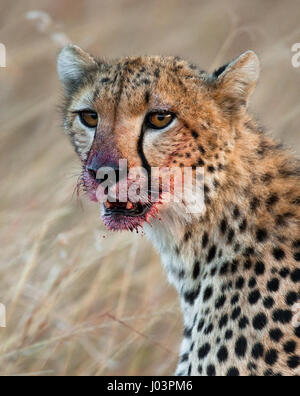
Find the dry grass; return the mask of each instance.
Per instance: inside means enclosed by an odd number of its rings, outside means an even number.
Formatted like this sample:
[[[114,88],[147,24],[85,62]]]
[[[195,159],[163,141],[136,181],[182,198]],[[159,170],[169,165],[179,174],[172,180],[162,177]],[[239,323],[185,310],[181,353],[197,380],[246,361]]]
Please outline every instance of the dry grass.
[[[59,102],[59,88],[55,71],[55,57],[60,45],[53,40],[53,32],[65,32],[72,41],[100,55],[111,57],[128,54],[154,53],[183,55],[210,70],[249,48],[259,51],[263,64],[262,81],[256,93],[253,108],[265,125],[300,153],[299,125],[300,119],[299,85],[300,71],[292,68],[290,48],[294,42],[300,42],[300,16],[299,1],[266,0],[262,1],[138,0],[72,0],[14,1],[2,0],[0,7],[0,41],[6,44],[8,53],[8,68],[0,70],[0,173],[1,177],[0,230],[0,302],[6,304],[8,312],[8,327],[0,330],[0,375],[126,375],[169,374],[174,370],[182,326],[177,297],[162,274],[158,257],[144,238],[126,234],[107,235],[97,217],[98,209],[83,198],[77,200],[73,193],[79,171],[79,164],[60,128],[56,107]],[[41,9],[50,14],[54,22],[43,32],[37,31],[36,22],[25,20],[25,12]]]

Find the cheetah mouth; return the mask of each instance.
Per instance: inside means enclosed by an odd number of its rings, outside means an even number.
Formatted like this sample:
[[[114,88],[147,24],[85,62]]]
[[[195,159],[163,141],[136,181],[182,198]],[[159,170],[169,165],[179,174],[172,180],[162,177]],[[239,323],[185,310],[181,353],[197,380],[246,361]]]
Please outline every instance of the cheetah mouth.
[[[143,229],[144,224],[149,222],[151,217],[155,217],[158,211],[156,204],[148,203],[147,204],[141,203],[133,203],[129,201],[126,203],[122,203],[118,202],[114,203],[108,202],[104,203],[103,206],[104,210],[102,218],[105,225],[110,231],[138,231],[139,229]]]
[[[135,203],[128,201],[127,203],[123,203],[119,202],[114,203],[108,202],[104,203],[105,213],[105,217],[114,216],[137,217],[141,217],[147,214],[151,209],[152,205],[150,204]]]

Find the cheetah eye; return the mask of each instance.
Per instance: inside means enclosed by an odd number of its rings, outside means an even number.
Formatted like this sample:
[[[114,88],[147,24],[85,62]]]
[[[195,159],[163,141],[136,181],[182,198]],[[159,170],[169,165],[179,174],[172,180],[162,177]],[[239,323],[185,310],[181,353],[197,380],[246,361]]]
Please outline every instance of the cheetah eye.
[[[149,128],[156,129],[158,130],[163,129],[167,127],[171,124],[175,117],[175,115],[170,113],[160,113],[156,112],[158,113],[152,113],[148,115],[147,120],[146,119]]]
[[[96,112],[90,111],[83,111],[79,113],[80,120],[84,126],[88,127],[89,128],[96,128],[98,124],[98,115]]]

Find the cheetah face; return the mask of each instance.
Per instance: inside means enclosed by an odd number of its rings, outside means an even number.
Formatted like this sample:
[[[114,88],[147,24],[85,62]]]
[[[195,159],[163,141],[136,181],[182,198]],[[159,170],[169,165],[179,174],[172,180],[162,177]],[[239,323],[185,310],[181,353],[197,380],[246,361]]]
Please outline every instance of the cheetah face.
[[[155,203],[151,195],[153,188],[151,181],[153,169],[178,169],[184,179],[184,168],[191,168],[195,176],[195,170],[200,166],[211,173],[217,158],[220,168],[226,160],[226,151],[230,145],[234,147],[233,114],[241,114],[257,78],[257,57],[250,51],[231,64],[210,75],[180,59],[171,57],[144,57],[126,58],[108,63],[104,61],[95,59],[75,46],[67,46],[60,54],[58,60],[58,73],[65,89],[64,126],[82,162],[83,167],[82,182],[85,190],[93,201],[97,201],[101,185],[106,179],[102,173],[104,169],[114,170],[115,175],[110,186],[118,199],[105,202],[102,209],[103,219],[110,230],[133,230],[152,220],[159,213],[172,209],[181,212],[173,204],[162,200],[164,189],[160,177],[155,193],[158,198]],[[130,174],[133,169],[142,169],[138,176],[141,182],[143,192],[137,200],[129,198],[119,200],[120,190],[132,191],[138,177]],[[170,193],[174,192],[174,181],[171,177]],[[126,161],[127,168],[123,171],[120,162]],[[207,176],[206,185],[214,181]]]

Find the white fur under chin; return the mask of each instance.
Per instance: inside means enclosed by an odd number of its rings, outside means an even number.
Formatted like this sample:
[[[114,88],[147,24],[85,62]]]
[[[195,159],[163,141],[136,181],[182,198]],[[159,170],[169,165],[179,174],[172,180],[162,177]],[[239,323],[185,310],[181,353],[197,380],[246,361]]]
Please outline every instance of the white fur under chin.
[[[169,281],[177,290],[180,293],[183,286],[182,283],[178,282],[178,276],[176,275],[188,267],[193,264],[193,257],[186,256],[184,262],[181,259],[176,252],[177,249],[184,237],[186,231],[186,227],[191,224],[200,219],[200,215],[191,214],[186,212],[186,208],[184,204],[172,203],[173,204],[161,209],[158,216],[154,219],[152,219],[150,224],[144,224],[144,230],[147,237],[153,244],[161,256],[162,263],[166,271]]]
[[[181,241],[184,235],[186,227],[199,220],[203,213],[199,214],[192,214],[187,212],[186,207],[183,203],[172,203],[167,206],[160,208],[159,215],[150,221],[150,224],[145,224],[144,227],[145,232],[150,241],[154,244],[155,248],[161,253],[170,252],[177,242]]]

